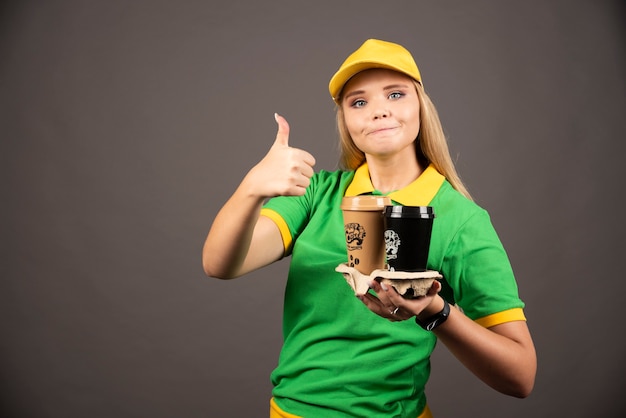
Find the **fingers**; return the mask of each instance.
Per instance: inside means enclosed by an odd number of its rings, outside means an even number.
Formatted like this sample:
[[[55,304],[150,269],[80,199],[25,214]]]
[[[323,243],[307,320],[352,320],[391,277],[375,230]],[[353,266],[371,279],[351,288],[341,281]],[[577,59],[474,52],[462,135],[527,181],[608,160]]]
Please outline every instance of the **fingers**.
[[[304,163],[308,165],[309,167],[313,167],[316,163],[316,161],[314,157],[309,153],[308,152],[303,150],[299,150],[302,154],[301,156]]]
[[[384,311],[388,312],[392,312],[399,306],[398,301],[393,301],[392,298],[394,294],[399,296],[395,290],[384,284],[376,280],[373,280],[370,285],[370,286],[376,293],[383,307]]]
[[[290,174],[286,177],[295,188],[294,190],[285,192],[289,195],[302,195],[310,183],[310,179],[314,174],[314,166],[316,162],[315,158],[308,152],[300,149],[289,146],[289,138],[290,128],[286,119],[275,112],[274,116],[278,126],[278,130],[274,144],[272,148],[281,148],[280,160],[283,167]]]
[[[253,194],[265,197],[284,196],[300,196],[305,193],[314,173],[315,158],[309,153],[303,150],[289,146],[290,127],[286,119],[278,114],[273,114],[277,125],[277,132],[275,140],[265,157],[249,172],[248,180],[249,188]]]
[[[410,313],[397,306],[390,306],[385,304],[378,298],[371,294],[367,293],[357,297],[373,312],[378,315],[391,321],[402,321],[414,316]]]
[[[394,318],[392,313],[395,308],[393,309],[387,306],[378,298],[370,293],[365,294],[358,297],[371,311],[380,316],[384,318],[390,319]]]
[[[405,313],[407,312],[401,312],[399,307],[394,305],[385,294],[386,292],[379,282],[374,281],[370,284],[370,288],[376,292],[376,296],[370,293],[366,293],[365,295],[359,296],[359,299],[374,313],[384,318],[394,321],[400,321],[411,317]]]
[[[434,296],[438,294],[441,291],[442,287],[441,283],[437,280],[435,280],[430,288],[427,293],[427,296]]]
[[[288,148],[284,150],[280,163],[284,172],[283,180],[295,187],[295,191],[287,193],[290,195],[299,195],[303,194],[310,183],[310,179],[314,174],[313,166],[307,162],[307,156],[312,157],[309,153],[295,148]]]
[[[370,283],[370,287],[377,295],[367,294],[359,298],[371,311],[383,317],[393,321],[401,321],[413,317],[418,314],[431,303],[434,297],[438,294],[441,289],[441,283],[435,280],[427,294],[413,299],[406,299],[399,294],[395,289],[380,282],[375,280]]]
[[[278,126],[278,130],[274,144],[287,147],[289,144],[289,136],[290,128],[288,123],[286,119],[275,112],[274,117]]]
[[[282,116],[275,112],[274,116],[278,126],[278,130],[274,144],[279,145],[285,147],[289,147],[289,139],[290,127],[286,119]],[[291,148],[296,155],[298,159],[304,162],[306,166],[313,167],[316,163],[315,158],[309,153],[303,150],[295,148]],[[313,171],[311,170],[311,176]]]

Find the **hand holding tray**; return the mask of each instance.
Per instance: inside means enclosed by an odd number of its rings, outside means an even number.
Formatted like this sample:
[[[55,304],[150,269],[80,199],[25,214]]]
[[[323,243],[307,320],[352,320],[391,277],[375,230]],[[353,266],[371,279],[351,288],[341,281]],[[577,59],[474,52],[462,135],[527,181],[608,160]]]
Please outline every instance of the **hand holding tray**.
[[[421,272],[412,272],[392,271],[384,269],[379,269],[375,270],[369,275],[365,275],[354,268],[347,265],[347,263],[341,263],[334,270],[343,274],[344,278],[354,291],[356,295],[364,295],[369,289],[369,283],[373,280],[377,280],[394,288],[402,296],[408,298],[412,298],[425,295],[431,287],[434,280],[444,278],[439,272],[433,270],[429,270]]]

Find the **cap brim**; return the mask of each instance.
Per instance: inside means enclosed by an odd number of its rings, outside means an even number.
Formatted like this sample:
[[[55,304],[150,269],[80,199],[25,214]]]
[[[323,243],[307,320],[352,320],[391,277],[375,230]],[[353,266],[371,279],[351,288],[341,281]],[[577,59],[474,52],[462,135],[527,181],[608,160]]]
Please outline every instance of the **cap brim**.
[[[413,79],[416,79],[409,71],[393,66],[370,60],[364,60],[356,62],[338,71],[331,79],[329,83],[329,90],[334,101],[338,101],[341,92],[348,81],[357,74],[368,69],[388,69],[402,73]]]

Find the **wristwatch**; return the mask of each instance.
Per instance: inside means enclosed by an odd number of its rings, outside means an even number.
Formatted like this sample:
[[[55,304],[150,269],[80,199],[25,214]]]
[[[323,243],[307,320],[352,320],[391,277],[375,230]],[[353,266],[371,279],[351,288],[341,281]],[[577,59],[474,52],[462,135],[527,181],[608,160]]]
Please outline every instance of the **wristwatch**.
[[[447,301],[443,298],[444,303],[444,307],[440,312],[433,315],[421,322],[416,315],[415,319],[416,323],[426,330],[431,331],[446,321],[449,315],[450,311],[450,307]]]

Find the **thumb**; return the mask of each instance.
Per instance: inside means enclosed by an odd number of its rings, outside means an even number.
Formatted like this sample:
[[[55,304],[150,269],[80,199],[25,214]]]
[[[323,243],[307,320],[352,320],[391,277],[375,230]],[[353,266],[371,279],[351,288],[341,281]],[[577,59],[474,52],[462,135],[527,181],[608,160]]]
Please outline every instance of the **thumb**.
[[[285,118],[275,113],[274,116],[276,121],[278,125],[278,130],[276,138],[274,144],[285,146],[289,146],[288,142],[289,136],[289,132],[290,130],[289,125]]]

